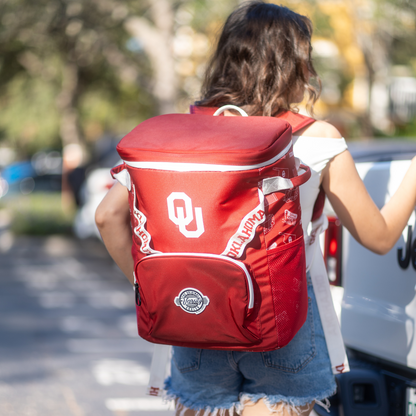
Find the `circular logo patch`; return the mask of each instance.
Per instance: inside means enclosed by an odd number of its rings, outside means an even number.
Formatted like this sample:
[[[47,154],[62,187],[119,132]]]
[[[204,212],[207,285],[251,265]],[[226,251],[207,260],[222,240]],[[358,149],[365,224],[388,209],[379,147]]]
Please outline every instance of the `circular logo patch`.
[[[198,290],[194,288],[184,288],[174,300],[174,303],[187,313],[195,314],[199,314],[203,312],[209,303],[209,297],[205,296]]]

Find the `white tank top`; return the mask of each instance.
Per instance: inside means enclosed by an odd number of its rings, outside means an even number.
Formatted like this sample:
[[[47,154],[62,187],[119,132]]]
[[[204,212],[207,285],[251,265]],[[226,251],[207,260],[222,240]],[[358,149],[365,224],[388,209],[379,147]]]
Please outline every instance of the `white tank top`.
[[[304,231],[306,252],[307,264],[307,269],[309,269],[312,261],[313,256],[317,250],[309,244],[312,232],[317,230],[311,223],[314,205],[320,190],[320,180],[322,172],[331,159],[348,148],[344,138],[337,139],[331,138],[300,136],[293,136],[294,148],[294,155],[311,168],[311,177],[305,184],[300,187],[300,198],[302,213],[302,226]],[[325,218],[320,221],[325,223]]]

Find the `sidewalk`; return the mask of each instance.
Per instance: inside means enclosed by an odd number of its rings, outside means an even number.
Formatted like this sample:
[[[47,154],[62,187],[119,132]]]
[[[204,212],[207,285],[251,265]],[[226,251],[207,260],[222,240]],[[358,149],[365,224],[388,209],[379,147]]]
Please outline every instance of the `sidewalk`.
[[[68,237],[54,236],[44,238],[32,237],[14,237],[5,230],[0,235],[0,416],[124,416],[135,415],[172,416],[173,412],[160,400],[155,400],[145,395],[148,379],[153,346],[137,336],[134,296],[129,283],[110,258],[101,242],[97,240],[79,241]]]

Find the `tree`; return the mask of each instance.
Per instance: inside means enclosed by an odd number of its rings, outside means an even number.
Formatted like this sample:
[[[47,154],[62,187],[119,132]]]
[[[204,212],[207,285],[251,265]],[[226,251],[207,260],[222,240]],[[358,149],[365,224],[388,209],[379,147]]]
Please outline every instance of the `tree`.
[[[295,6],[300,12],[310,16],[315,26],[313,43],[323,40],[333,44],[338,51],[332,58],[314,55],[323,75],[324,87],[333,84],[341,93],[339,97],[331,103],[327,102],[327,108],[332,113],[344,109],[344,118],[349,118],[353,115],[359,122],[360,130],[357,134],[370,137],[376,134],[392,132],[394,121],[390,119],[388,108],[388,90],[395,64],[410,66],[412,57],[416,55],[415,33],[416,11],[416,2],[409,0],[358,0],[330,1],[307,0],[296,2]],[[324,88],[323,100],[327,99]],[[412,61],[416,70],[416,60]],[[293,8],[293,1],[288,6]]]
[[[146,59],[143,55],[129,50],[128,45],[129,36],[123,28],[123,22],[134,6],[125,2],[109,0],[91,0],[87,2],[81,2],[65,0],[41,0],[34,2],[27,0],[2,0],[0,4],[1,21],[0,26],[0,54],[3,58],[0,64],[0,85],[1,107],[6,108],[21,101],[15,94],[25,94],[38,84],[49,91],[48,102],[49,111],[45,111],[42,119],[37,119],[35,124],[40,132],[45,131],[38,126],[46,122],[48,117],[56,118],[60,131],[50,132],[50,143],[59,135],[63,146],[70,144],[86,145],[86,132],[91,116],[85,109],[85,103],[94,101],[94,97],[100,97],[109,103],[107,112],[110,109],[123,119],[129,118],[129,112],[140,110],[145,118],[149,113],[153,104],[149,94],[144,90],[140,90],[139,77],[146,78],[148,74]],[[14,120],[14,129],[3,120],[2,127],[5,135],[14,134],[20,145],[25,127]],[[137,100],[139,93],[150,98],[143,103]],[[124,102],[124,107],[109,102],[120,99]],[[32,141],[41,139],[35,130],[31,136]],[[100,120],[105,130],[105,120]],[[28,150],[37,146],[32,144]],[[40,100],[36,95],[35,103]],[[50,105],[53,97],[54,105]],[[24,111],[21,120],[25,117]]]
[[[237,4],[236,0],[225,2],[217,0],[136,0],[41,0],[34,2],[27,0],[0,0],[0,74],[0,110],[3,116],[0,122],[0,133],[8,140],[12,140],[20,150],[32,153],[40,147],[76,144],[85,147],[107,130],[117,133],[126,132],[143,119],[152,115],[184,109],[183,101],[189,101],[198,89],[208,49],[207,37],[212,30],[211,21],[219,21]]]

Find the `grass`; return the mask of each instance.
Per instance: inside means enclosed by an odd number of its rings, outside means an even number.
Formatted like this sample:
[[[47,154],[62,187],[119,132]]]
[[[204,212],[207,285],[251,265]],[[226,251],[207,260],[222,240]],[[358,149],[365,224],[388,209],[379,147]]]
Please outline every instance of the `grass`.
[[[75,210],[67,204],[67,208],[63,208],[61,193],[39,193],[41,192],[27,195],[16,195],[10,196],[0,199],[0,208],[9,214],[11,231],[19,235],[37,235],[42,236],[56,234],[64,234],[68,235],[72,234],[72,226],[75,213]]]

